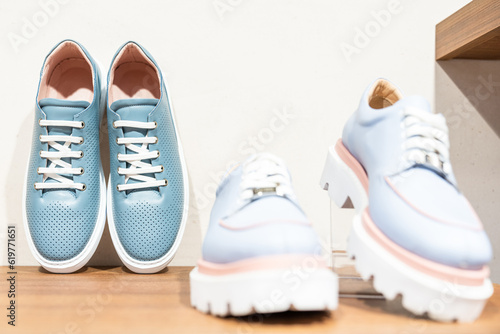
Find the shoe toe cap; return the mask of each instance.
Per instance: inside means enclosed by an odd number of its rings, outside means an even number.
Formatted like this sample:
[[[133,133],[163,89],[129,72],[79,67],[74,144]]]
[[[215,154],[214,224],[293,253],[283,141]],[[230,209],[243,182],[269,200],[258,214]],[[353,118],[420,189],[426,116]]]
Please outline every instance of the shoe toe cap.
[[[474,269],[485,265],[492,259],[492,251],[490,242],[478,218],[473,209],[462,194],[451,188],[445,196],[438,191],[427,191],[425,197],[420,190],[413,188],[405,189],[389,183],[377,189],[377,196],[371,196],[369,211],[374,222],[383,233],[400,246],[424,258],[443,264],[459,268]]]
[[[76,257],[84,250],[90,239],[96,224],[97,213],[90,209],[82,210],[75,210],[63,203],[51,203],[44,208],[35,211],[27,212],[28,223],[30,235],[37,251],[44,258],[49,261],[61,261],[70,260]]]
[[[115,213],[114,217],[117,234],[121,244],[126,253],[132,258],[139,261],[152,261],[160,259],[168,253],[173,246],[178,235],[182,219],[182,209],[172,206],[162,207],[158,205],[154,205],[145,201],[139,201],[127,208]]]

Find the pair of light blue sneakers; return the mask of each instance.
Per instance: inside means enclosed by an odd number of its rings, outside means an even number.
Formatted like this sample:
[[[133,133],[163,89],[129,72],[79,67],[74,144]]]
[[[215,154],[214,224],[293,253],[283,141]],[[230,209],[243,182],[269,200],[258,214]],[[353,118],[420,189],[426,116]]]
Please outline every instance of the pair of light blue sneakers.
[[[84,47],[71,40],[64,40],[51,50],[42,67],[35,109],[35,119],[31,152],[26,175],[23,200],[23,216],[30,249],[40,264],[49,271],[57,273],[68,273],[76,271],[86,264],[95,251],[101,237],[107,216],[110,233],[116,250],[123,263],[131,270],[138,273],[153,273],[165,268],[172,259],[180,243],[187,219],[188,197],[188,180],[182,149],[174,120],[172,107],[162,74],[154,59],[143,47],[133,42],[125,43],[114,56],[105,85],[99,67]],[[106,108],[109,135],[110,173],[107,189],[100,158],[100,122]]]
[[[443,115],[432,113],[428,102],[417,96],[404,97],[398,88],[385,79],[378,79],[365,91],[358,109],[347,122],[342,137],[329,151],[320,184],[340,207],[351,202],[357,211],[348,241],[348,253],[356,259],[356,268],[364,279],[374,278],[374,288],[390,300],[401,294],[403,307],[418,315],[426,314],[435,320],[471,322],[478,317],[493,290],[487,265],[492,256],[491,245],[479,219],[470,204],[459,190],[450,163],[447,125]],[[302,310],[332,310],[338,306],[338,279],[326,266],[318,239],[304,213],[300,208],[291,187],[290,175],[281,160],[266,153],[251,157],[228,173],[219,186],[203,248],[202,258],[191,274],[191,304],[199,310],[221,316],[285,311],[289,309]]]

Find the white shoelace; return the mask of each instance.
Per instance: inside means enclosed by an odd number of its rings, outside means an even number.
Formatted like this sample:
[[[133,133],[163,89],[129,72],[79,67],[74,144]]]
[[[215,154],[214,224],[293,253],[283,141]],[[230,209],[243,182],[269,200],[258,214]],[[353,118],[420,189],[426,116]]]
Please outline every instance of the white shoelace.
[[[404,157],[407,168],[417,164],[427,164],[442,172],[447,176],[451,171],[451,166],[449,162],[449,145],[448,130],[444,116],[441,114],[434,114],[414,108],[407,108],[404,113],[405,117],[403,121],[404,134],[405,140],[402,147],[405,151]]]
[[[135,152],[135,154],[118,154],[118,160],[129,163],[131,168],[118,168],[118,173],[125,176],[125,184],[117,184],[117,190],[122,191],[156,187],[165,186],[169,183],[166,179],[158,180],[154,177],[147,176],[142,174],[161,173],[164,169],[163,165],[153,166],[152,164],[144,162],[141,160],[157,159],[160,155],[159,150],[153,151],[148,150],[148,144],[155,144],[159,141],[157,137],[146,137],[131,137],[117,138],[117,144],[121,145],[125,145],[126,149]],[[113,125],[116,128],[124,127],[128,128],[145,129],[155,129],[157,125],[156,122],[145,122],[120,120],[114,122]],[[141,182],[126,184],[131,179],[136,180]],[[141,146],[135,145],[140,143]]]
[[[84,168],[73,168],[71,164],[61,159],[66,158],[78,159],[83,157],[83,151],[72,151],[70,145],[83,143],[83,137],[79,137],[60,135],[40,135],[39,139],[41,143],[48,143],[49,146],[57,151],[40,151],[40,157],[50,161],[49,167],[40,167],[36,170],[38,174],[43,174],[43,182],[38,182],[34,184],[35,190],[46,189],[72,189],[85,190],[87,186],[83,183],[76,183],[71,179],[62,175],[80,175],[84,173]],[[51,126],[77,128],[81,129],[85,126],[85,122],[79,121],[51,120],[45,120],[39,119],[39,125],[43,127],[47,127]],[[46,182],[49,178],[59,182]],[[57,143],[64,142],[64,144]]]
[[[294,198],[293,191],[291,187],[291,181],[289,173],[282,160],[270,154],[265,153],[256,155],[251,159],[246,162],[243,166],[243,170],[242,181],[240,185],[241,200],[245,202],[250,201],[254,198],[264,195],[266,193],[274,193],[280,196],[284,196]]]

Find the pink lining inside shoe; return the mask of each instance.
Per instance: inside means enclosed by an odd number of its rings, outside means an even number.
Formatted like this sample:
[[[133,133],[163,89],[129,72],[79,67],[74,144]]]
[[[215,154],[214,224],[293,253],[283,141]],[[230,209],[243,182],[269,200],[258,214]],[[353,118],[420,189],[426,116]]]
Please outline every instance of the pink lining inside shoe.
[[[50,55],[47,59],[43,71],[38,98],[39,101],[45,98],[50,98],[72,100],[80,100],[92,102],[94,93],[92,64],[79,45],[71,41],[65,41],[58,46]]]
[[[110,80],[110,84],[108,97],[110,105],[117,100],[134,98],[151,99],[160,99],[161,95],[160,78],[159,72],[154,64],[138,45],[130,43],[123,47],[116,57],[111,69]]]

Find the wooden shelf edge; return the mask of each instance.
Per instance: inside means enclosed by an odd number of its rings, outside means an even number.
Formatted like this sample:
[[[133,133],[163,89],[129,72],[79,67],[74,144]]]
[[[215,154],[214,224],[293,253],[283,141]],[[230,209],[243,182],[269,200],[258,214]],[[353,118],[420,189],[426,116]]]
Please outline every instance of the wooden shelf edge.
[[[466,53],[471,50],[478,47],[489,40],[500,35],[500,1],[492,0],[474,0],[436,25],[436,60],[443,60],[455,58],[459,58]],[[500,52],[500,45],[497,49],[483,50],[472,56],[466,56],[463,58],[490,59],[492,57],[486,53],[491,52]],[[483,53],[486,56],[482,57]]]

